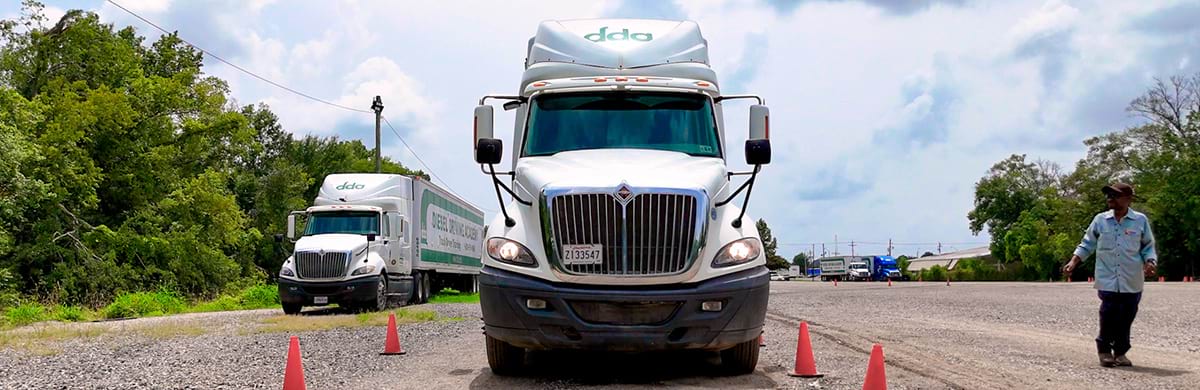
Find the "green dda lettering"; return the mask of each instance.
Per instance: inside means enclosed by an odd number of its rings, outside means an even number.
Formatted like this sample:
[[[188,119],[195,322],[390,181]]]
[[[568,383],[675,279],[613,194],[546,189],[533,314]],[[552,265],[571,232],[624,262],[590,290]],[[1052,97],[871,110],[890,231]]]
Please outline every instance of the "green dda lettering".
[[[622,41],[631,40],[645,42],[651,41],[653,39],[651,33],[630,33],[628,29],[623,29],[619,32],[607,33],[608,26],[600,28],[599,32],[585,35],[585,39],[595,42],[616,41]]]
[[[337,190],[347,190],[364,189],[366,185],[346,182],[336,187]]]

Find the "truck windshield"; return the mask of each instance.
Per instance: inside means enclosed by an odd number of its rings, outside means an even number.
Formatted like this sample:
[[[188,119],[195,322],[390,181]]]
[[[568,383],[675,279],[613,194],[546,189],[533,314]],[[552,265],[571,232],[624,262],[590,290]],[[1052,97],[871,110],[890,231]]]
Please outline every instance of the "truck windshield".
[[[644,93],[604,92],[600,93],[567,93],[542,95],[532,101],[523,156],[543,156],[573,150],[619,148],[650,149],[680,152],[695,156],[720,157],[720,149],[710,100],[705,95],[680,93]]]
[[[379,233],[379,214],[375,212],[363,211],[339,211],[337,212],[326,212],[314,213],[309,216],[305,230],[303,235],[334,234],[354,234],[363,235]]]

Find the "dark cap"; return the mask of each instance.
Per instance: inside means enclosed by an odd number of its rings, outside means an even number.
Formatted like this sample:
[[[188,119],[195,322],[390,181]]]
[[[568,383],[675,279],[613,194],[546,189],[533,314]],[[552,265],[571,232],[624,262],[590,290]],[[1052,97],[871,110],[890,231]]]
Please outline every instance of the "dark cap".
[[[1107,185],[1102,188],[1102,192],[1106,194],[1116,194],[1128,196],[1134,196],[1134,189],[1131,185],[1124,183],[1112,183],[1114,184]]]

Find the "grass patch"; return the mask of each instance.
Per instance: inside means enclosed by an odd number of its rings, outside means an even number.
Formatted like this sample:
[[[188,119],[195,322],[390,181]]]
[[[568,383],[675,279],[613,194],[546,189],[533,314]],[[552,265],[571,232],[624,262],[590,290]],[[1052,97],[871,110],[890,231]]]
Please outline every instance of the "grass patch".
[[[187,306],[184,300],[176,293],[164,290],[153,292],[124,293],[120,295],[102,311],[105,318],[126,318],[159,316],[184,312]]]
[[[5,312],[5,319],[8,324],[15,326],[19,326],[26,325],[47,320],[50,318],[45,307],[36,303],[23,303],[16,306],[8,308]]]
[[[293,333],[329,330],[339,328],[351,328],[369,326],[383,326],[387,324],[389,313],[395,313],[397,324],[407,324],[439,320],[436,312],[430,310],[401,308],[393,311],[388,311],[353,314],[323,315],[284,315],[269,317],[260,321],[260,325],[252,329],[247,329],[244,333],[280,333],[284,332]]]
[[[30,327],[0,332],[0,349],[9,348],[37,355],[53,355],[62,351],[51,344],[63,341],[97,337],[107,332],[107,328],[98,326],[87,326],[56,324]]]
[[[169,322],[138,328],[138,332],[148,337],[160,340],[186,336],[198,336],[208,333],[207,329],[201,326],[188,324],[184,324]]]
[[[452,289],[443,289],[430,298],[429,303],[478,303],[480,302],[478,293],[465,293]]]

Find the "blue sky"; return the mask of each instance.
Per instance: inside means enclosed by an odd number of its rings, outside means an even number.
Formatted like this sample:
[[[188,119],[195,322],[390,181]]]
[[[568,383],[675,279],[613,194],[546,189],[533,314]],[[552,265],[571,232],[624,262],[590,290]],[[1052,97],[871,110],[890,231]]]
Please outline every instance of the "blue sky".
[[[386,115],[427,164],[454,190],[485,209],[498,209],[491,188],[470,159],[471,110],[479,96],[489,92],[516,93],[526,44],[540,20],[601,17],[687,18],[698,22],[711,45],[710,53],[724,92],[764,95],[772,109],[774,161],[755,188],[749,214],[767,219],[780,242],[780,254],[788,257],[814,243],[834,242],[860,241],[857,252],[881,253],[888,238],[903,243],[947,242],[943,250],[964,249],[989,238],[970,234],[965,214],[972,208],[974,184],[995,161],[1017,152],[1070,166],[1085,153],[1082,139],[1139,123],[1123,109],[1156,78],[1200,72],[1200,3],[1192,1],[889,1],[773,0],[482,2],[116,0],[123,5],[215,53],[271,79],[331,101],[366,109],[373,95],[383,95]],[[292,133],[334,135],[371,141],[372,116],[338,110],[291,95],[214,61],[206,61],[206,71],[228,81],[239,103],[267,102]],[[156,31],[102,1],[47,1],[52,18],[71,8],[95,9],[105,21],[137,28],[143,35],[158,36]],[[745,139],[746,109],[727,108],[728,143],[738,146]],[[421,166],[385,129],[384,152],[411,166]],[[497,115],[497,136],[511,141],[511,116]],[[19,10],[14,0],[0,5],[0,17],[14,17]],[[936,249],[929,244],[897,246],[897,254]],[[732,147],[730,161],[740,168],[741,153]]]

